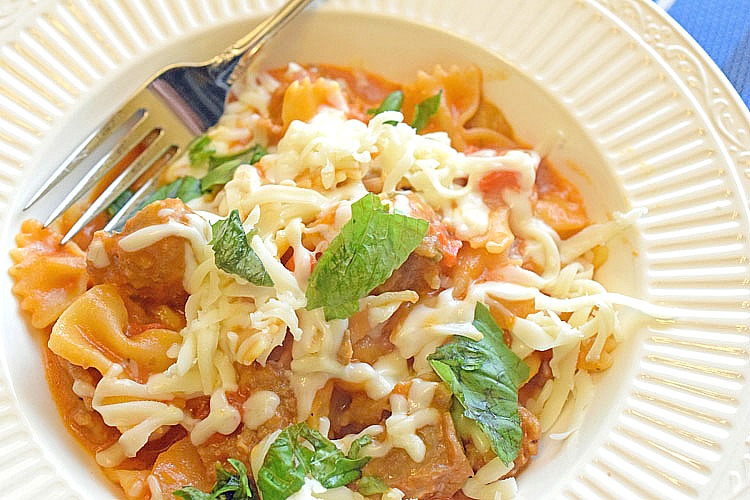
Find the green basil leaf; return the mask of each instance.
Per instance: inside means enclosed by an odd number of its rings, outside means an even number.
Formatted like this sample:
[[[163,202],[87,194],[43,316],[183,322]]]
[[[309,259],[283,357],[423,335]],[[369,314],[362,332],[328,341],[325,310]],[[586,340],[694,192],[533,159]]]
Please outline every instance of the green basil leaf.
[[[137,210],[129,209],[125,219],[121,220],[115,230],[121,230],[127,219],[131,218],[139,210],[151,203],[155,201],[172,198],[179,199],[186,203],[200,196],[201,196],[200,181],[194,177],[190,176],[185,176],[177,179],[171,183],[162,186],[151,194],[137,206]],[[107,209],[108,214],[113,217],[129,200],[135,194],[130,190],[125,190]]]
[[[367,496],[385,493],[390,487],[380,478],[376,476],[363,476],[358,482],[358,492],[363,495]]]
[[[313,452],[304,453],[305,448],[300,448],[297,442],[298,435],[288,429],[281,432],[269,449],[257,476],[257,486],[264,500],[284,500],[301,489],[304,484],[307,470],[304,466],[305,462],[310,458],[305,456]]]
[[[217,186],[222,186],[228,182],[231,181],[237,168],[243,164],[254,164],[263,156],[268,153],[261,145],[256,145],[235,155],[223,156],[211,156],[209,160],[209,172],[200,180],[200,186],[202,193],[207,193]]]
[[[179,186],[176,193],[176,197],[180,199],[184,202],[187,202],[200,196],[200,182],[195,177],[189,176],[182,177],[182,182]]]
[[[211,170],[200,180],[200,188],[202,193],[210,192],[214,186],[222,186],[231,180],[232,180],[235,170],[243,163],[239,160],[232,160],[227,162],[226,162]]]
[[[225,469],[219,464],[216,465],[216,481],[210,493],[203,492],[192,486],[187,486],[178,490],[173,493],[174,496],[187,500],[258,500],[258,496],[250,485],[246,468],[242,462],[232,458],[227,460],[233,468],[235,472],[231,472]]]
[[[187,486],[173,492],[173,496],[186,500],[214,500],[216,497],[210,493],[204,492],[192,486]]]
[[[209,136],[205,134],[202,134],[191,141],[187,148],[189,161],[192,167],[202,167],[208,162],[211,156],[215,153],[215,149]]]
[[[370,435],[364,435],[353,441],[350,447],[348,455],[349,458],[356,459],[360,457],[362,448],[372,443],[373,439]]]
[[[169,184],[162,186],[151,194],[144,202],[143,207],[155,201],[171,198],[179,198],[184,202],[188,202],[200,196],[201,195],[200,186],[200,181],[194,177],[190,176],[185,176],[177,179]]]
[[[348,318],[359,309],[359,299],[387,280],[396,268],[401,266],[423,239],[428,229],[428,221],[393,213],[389,213],[376,195],[369,193],[351,205],[352,219],[343,226],[341,231],[331,242],[328,248],[324,251],[312,272],[306,292],[308,310],[323,307],[326,320]]]
[[[238,460],[229,457],[227,460],[237,473],[233,474],[229,472],[218,464],[216,467],[216,472],[217,478],[216,483],[212,492],[218,499],[225,498],[235,500],[249,500],[257,498],[255,493],[251,487],[249,481],[247,471],[243,463]]]
[[[113,216],[122,209],[127,202],[134,194],[133,190],[126,189],[107,207],[106,211],[109,216]]]
[[[238,211],[234,209],[227,218],[212,224],[212,239],[210,243],[214,251],[214,257],[217,267],[229,273],[239,276],[256,285],[263,286],[273,286],[273,282],[264,267],[260,259],[250,245],[249,239],[250,235],[245,234]]]
[[[396,90],[385,97],[381,103],[378,108],[372,108],[367,110],[368,114],[376,115],[386,111],[400,111],[403,103],[404,95],[401,90]]]
[[[362,468],[369,462],[370,456],[353,459],[346,456],[329,440],[303,422],[286,428],[279,435],[269,448],[262,466],[258,472],[257,484],[262,496],[263,500],[284,500],[301,489],[306,477],[314,478],[328,489],[344,486],[360,478]]]
[[[231,155],[212,155],[209,159],[209,171],[227,162],[239,160],[241,164],[248,164],[252,165],[258,162],[261,158],[267,154],[267,150],[263,146],[256,144],[245,150]]]
[[[439,108],[443,92],[442,88],[438,93],[422,101],[415,106],[415,112],[412,127],[419,131],[426,127],[431,117],[436,114]]]
[[[237,167],[242,164],[254,164],[268,152],[262,145],[255,145],[234,155],[217,156],[208,136],[204,134],[193,140],[188,148],[188,155],[192,166],[196,167],[208,165],[208,173],[199,180],[192,176],[181,177],[169,184],[162,186],[151,194],[140,206],[141,208],[155,201],[170,198],[179,198],[184,202],[188,202],[212,190],[218,186],[222,186],[231,180]],[[107,212],[112,216],[121,208],[134,193],[128,189],[107,208]]]
[[[477,423],[480,429],[488,436],[494,452],[506,465],[515,460],[519,452],[523,435],[518,410],[518,388],[528,378],[529,367],[504,344],[502,331],[496,323],[485,305],[476,303],[473,325],[484,335],[479,342],[458,335],[431,354],[428,358],[433,369],[451,390],[463,409],[463,416]]]

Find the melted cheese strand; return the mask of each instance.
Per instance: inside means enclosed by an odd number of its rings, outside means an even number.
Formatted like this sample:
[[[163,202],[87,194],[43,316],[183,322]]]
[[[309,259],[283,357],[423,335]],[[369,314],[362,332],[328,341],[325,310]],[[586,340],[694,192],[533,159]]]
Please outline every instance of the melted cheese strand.
[[[658,317],[669,317],[669,311],[623,295],[609,293],[596,280],[587,252],[631,227],[642,212],[613,213],[613,221],[591,225],[565,241],[535,213],[532,203],[540,155],[526,150],[457,152],[445,131],[420,135],[395,110],[379,114],[366,123],[346,118],[347,105],[338,82],[330,82],[331,98],[308,122],[293,119],[276,147],[256,165],[242,165],[215,198],[203,197],[190,205],[210,212],[189,214],[187,224],[173,221],[143,228],[119,240],[122,251],[138,251],[168,236],[185,239],[185,289],[188,293],[181,344],[170,351],[175,364],[141,384],[125,379],[120,369],[107,374],[93,391],[93,407],[123,432],[120,442],[96,456],[100,463],[114,464],[133,454],[163,425],[184,425],[194,445],[206,442],[214,434],[230,434],[242,423],[254,430],[273,417],[280,403],[278,394],[259,390],[244,402],[242,413],[228,403],[226,392],[239,388],[234,364],[266,363],[271,351],[283,343],[288,331],[292,339],[291,384],[297,402],[297,420],[306,420],[318,390],[333,378],[347,381],[375,400],[388,397],[392,414],[382,423],[336,441],[346,451],[357,437],[366,434],[379,437],[362,451],[371,456],[384,456],[394,448],[402,448],[416,463],[424,460],[427,449],[417,430],[438,423],[439,411],[430,406],[437,384],[414,376],[433,373],[426,357],[456,334],[479,340],[482,334],[472,325],[475,303],[534,302],[535,312],[512,319],[513,350],[524,356],[535,350],[552,350],[551,368],[554,376],[528,406],[541,417],[543,430],[574,422],[557,436],[566,438],[579,422],[569,414],[584,410],[590,395],[590,378],[576,367],[582,339],[593,339],[585,360],[594,362],[601,356],[608,338],[620,330],[616,306],[633,308]],[[347,359],[348,320],[325,321],[321,311],[306,311],[305,289],[318,252],[323,251],[351,215],[350,204],[367,192],[363,178],[378,178],[384,195],[398,207],[409,201],[395,192],[404,185],[429,206],[451,234],[475,248],[483,248],[489,253],[504,253],[515,237],[523,261],[536,263],[539,274],[512,264],[500,270],[502,280],[471,283],[464,299],[456,299],[451,288],[428,298],[407,289],[364,298],[359,302],[372,328],[385,322],[405,303],[413,304],[389,337],[396,349],[372,364]],[[249,243],[273,281],[273,287],[258,287],[215,267],[210,223],[234,209],[239,210],[245,231],[257,230]],[[250,135],[263,144],[268,131],[261,125],[278,82],[262,74],[243,82],[249,93],[229,104],[246,130],[241,133],[225,118],[212,133],[219,154],[228,154],[230,141],[247,141]],[[515,494],[515,482],[499,479],[506,473],[492,460],[464,485],[464,493],[471,498],[502,498]],[[516,182],[501,191],[502,210],[488,207],[479,184],[491,172],[511,172]],[[169,403],[174,397],[211,396],[207,418],[197,422]],[[362,498],[345,487],[327,491],[318,482],[309,481],[292,498]],[[251,469],[256,473],[278,432],[269,435],[251,451]],[[88,257],[94,268],[109,265],[105,251],[92,247]],[[291,248],[294,271],[287,269],[279,260]],[[408,395],[392,393],[399,382],[410,383]],[[391,489],[386,495],[398,498],[400,492]]]

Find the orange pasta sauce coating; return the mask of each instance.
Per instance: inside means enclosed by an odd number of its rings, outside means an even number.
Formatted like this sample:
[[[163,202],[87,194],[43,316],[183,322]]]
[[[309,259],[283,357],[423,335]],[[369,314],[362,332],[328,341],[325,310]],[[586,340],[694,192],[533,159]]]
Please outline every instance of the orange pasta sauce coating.
[[[94,233],[93,244],[102,248],[107,261],[104,265],[87,264],[85,254],[75,242],[60,247],[60,234],[33,221],[25,221],[18,236],[11,275],[15,281],[14,290],[35,327],[48,327],[65,314],[53,331],[52,351],[45,349],[45,366],[51,391],[67,428],[92,453],[109,447],[121,434],[105,424],[92,408],[90,396],[78,396],[72,389],[75,380],[79,386],[93,387],[112,362],[122,363],[132,378],[144,383],[149,375],[164,370],[173,360],[165,354],[171,344],[179,343],[187,294],[183,287],[185,240],[173,235],[136,251],[126,252],[118,245],[122,238],[148,226],[174,221],[182,224],[190,211],[180,201],[167,200],[150,205],[129,221],[122,234]],[[270,73],[280,84],[271,96],[267,126],[271,143],[277,142],[292,120],[312,118],[320,106],[340,107],[351,118],[368,121],[374,108],[393,90],[403,90],[405,122],[413,121],[415,104],[443,90],[441,105],[423,132],[446,131],[455,149],[469,154],[486,148],[499,152],[519,146],[500,110],[482,99],[482,74],[478,68],[437,68],[431,73],[420,72],[413,83],[402,85],[357,68],[313,65],[290,73],[286,67]],[[290,382],[291,342],[289,334],[286,342],[274,351],[266,366],[235,364],[240,388],[226,395],[230,404],[242,412],[245,400],[260,389],[276,393],[282,401],[271,418],[254,429],[242,424],[229,435],[216,434],[200,446],[193,445],[180,425],[167,429],[131,459],[107,471],[111,478],[140,499],[151,496],[144,482],[150,476],[165,497],[189,483],[207,492],[215,479],[214,464],[232,457],[249,464],[251,450],[263,437],[296,421],[297,402]],[[464,298],[471,283],[502,279],[502,268],[509,264],[523,265],[508,225],[507,208],[497,194],[500,189],[519,187],[513,173],[493,172],[480,181],[480,190],[491,211],[491,230],[504,237],[495,242],[496,254],[485,250],[486,241],[460,241],[427,204],[415,197],[409,199],[413,213],[430,222],[428,234],[415,252],[374,293],[413,290],[426,297],[453,286],[455,298]],[[472,452],[470,443],[461,443],[449,414],[450,396],[441,385],[432,404],[441,415],[436,423],[421,428],[418,433],[428,446],[424,462],[415,463],[404,450],[394,448],[384,457],[371,460],[364,473],[376,475],[413,498],[463,498],[460,487],[489,458]],[[359,431],[369,425],[382,424],[389,415],[388,397],[371,401],[361,387],[342,380],[331,380],[315,396],[310,421],[324,416],[330,420],[332,438]],[[544,160],[538,169],[533,204],[535,214],[565,238],[589,224],[579,192]],[[373,328],[363,312],[352,316],[338,356],[341,363],[357,360],[371,363],[396,350],[389,337],[413,307],[406,302],[385,322]],[[532,373],[519,395],[521,404],[535,396],[550,377],[549,352],[531,355]],[[535,416],[522,407],[523,445],[512,476],[525,466],[537,450],[540,428]],[[525,316],[534,310],[532,301],[496,302],[487,305],[500,326],[509,329],[515,316]],[[209,411],[208,395],[173,402],[194,419],[205,418]],[[80,240],[81,247],[88,247],[98,220]],[[367,189],[379,193],[378,181],[365,179]],[[393,392],[405,395],[409,384],[400,383]],[[293,261],[288,254],[283,262],[293,270]],[[78,367],[51,351],[73,358]],[[110,336],[96,334],[110,326]],[[89,316],[99,311],[97,322]]]

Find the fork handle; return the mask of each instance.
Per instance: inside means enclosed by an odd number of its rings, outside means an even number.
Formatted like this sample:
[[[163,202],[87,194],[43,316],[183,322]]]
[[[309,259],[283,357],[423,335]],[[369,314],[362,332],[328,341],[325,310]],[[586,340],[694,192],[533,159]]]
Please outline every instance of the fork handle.
[[[237,76],[243,73],[256,53],[287,24],[308,6],[313,0],[288,0],[280,9],[260,23],[246,35],[211,60],[209,66],[209,71],[215,79],[216,83],[227,88],[233,83]]]

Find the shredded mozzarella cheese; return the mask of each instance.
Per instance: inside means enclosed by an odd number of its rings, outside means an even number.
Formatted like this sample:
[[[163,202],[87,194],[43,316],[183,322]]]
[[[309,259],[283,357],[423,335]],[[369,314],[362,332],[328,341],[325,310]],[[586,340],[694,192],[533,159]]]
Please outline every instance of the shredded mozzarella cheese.
[[[278,407],[281,402],[279,397],[275,392],[264,390],[253,393],[243,404],[242,422],[249,430],[255,430],[274,416]]]
[[[414,370],[419,374],[432,372],[426,356],[434,352],[436,348],[443,344],[453,335],[460,335],[477,340],[481,339],[481,333],[472,325],[475,305],[475,301],[468,301],[458,300],[453,297],[453,290],[449,289],[440,293],[436,299],[423,301],[415,306],[407,317],[391,336],[391,341],[397,348],[401,356],[406,359],[414,358]]]
[[[113,364],[97,385],[93,395],[92,406],[102,417],[106,424],[118,428],[122,433],[117,442],[108,448],[96,454],[97,463],[105,467],[114,467],[129,457],[134,457],[139,449],[144,446],[152,435],[163,426],[175,425],[182,422],[184,415],[182,410],[163,401],[171,399],[170,395],[162,394],[151,394],[146,386],[122,377],[123,369],[121,365]]]
[[[490,461],[477,470],[474,476],[466,481],[462,489],[463,493],[470,498],[480,500],[510,500],[517,497],[518,491],[516,483],[514,478],[500,479],[513,469],[513,464],[507,465],[503,464],[499,458],[495,457]]]
[[[385,427],[388,434],[388,441],[394,447],[403,449],[415,462],[420,463],[424,460],[426,452],[426,445],[420,436],[416,434],[417,430],[424,426],[437,424],[439,417],[438,411],[430,406],[433,396],[438,384],[434,382],[429,382],[416,378],[411,381],[408,397],[397,394],[390,395],[391,415],[385,420]]]
[[[203,443],[215,433],[227,435],[232,433],[237,427],[241,420],[241,414],[227,401],[225,393],[221,389],[217,389],[211,396],[210,401],[210,408],[208,416],[204,419],[195,424],[190,434],[191,442],[195,445],[199,445]]]
[[[97,454],[97,462],[109,468],[132,456],[165,426],[180,424],[188,430],[192,443],[199,446],[216,434],[231,434],[242,423],[252,431],[272,419],[281,403],[278,393],[260,389],[243,402],[242,413],[230,404],[225,393],[239,389],[234,363],[265,365],[272,351],[292,336],[290,383],[296,399],[297,420],[304,421],[310,413],[317,392],[332,380],[344,380],[375,400],[388,397],[391,413],[385,421],[334,441],[346,454],[354,441],[366,434],[374,439],[362,451],[370,457],[383,457],[396,447],[420,464],[428,451],[417,430],[439,423],[439,411],[431,405],[438,384],[418,377],[433,373],[426,357],[456,335],[480,341],[482,335],[473,325],[475,304],[533,303],[535,312],[511,318],[512,349],[522,358],[537,350],[552,350],[552,377],[528,406],[553,439],[567,439],[577,428],[593,394],[592,379],[576,366],[582,342],[591,338],[585,361],[600,360],[608,338],[623,340],[616,305],[632,308],[665,318],[670,312],[609,291],[594,280],[594,267],[586,253],[633,226],[643,211],[615,212],[611,221],[593,225],[564,240],[536,214],[533,202],[539,154],[526,150],[458,152],[445,132],[418,134],[397,110],[380,113],[366,123],[348,118],[339,81],[320,85],[328,100],[309,121],[290,120],[282,138],[256,165],[240,165],[220,193],[191,201],[190,207],[207,210],[189,215],[187,224],[173,220],[142,228],[120,239],[120,250],[133,253],[169,236],[185,239],[185,326],[181,331],[182,342],[168,351],[175,363],[143,384],[128,379],[116,363],[94,388],[77,381],[74,392],[89,399],[107,423],[123,432],[116,444]],[[347,357],[349,320],[325,321],[322,310],[307,311],[305,292],[316,259],[351,217],[351,203],[366,194],[365,177],[377,177],[396,211],[411,214],[406,197],[393,194],[406,185],[434,211],[449,234],[490,254],[503,254],[514,239],[523,241],[512,255],[534,265],[535,272],[512,262],[494,271],[503,277],[472,283],[459,300],[451,287],[427,298],[407,289],[363,297],[359,304],[372,328],[385,324],[404,304],[409,311],[389,335],[395,349],[371,364]],[[242,80],[235,100],[228,104],[227,114],[209,134],[219,154],[230,154],[230,144],[268,143],[271,96],[281,83],[263,73]],[[271,287],[259,287],[217,268],[211,243],[211,223],[237,209],[246,232],[253,230],[250,245],[274,283]],[[500,479],[512,469],[495,457],[463,485],[463,494],[476,500],[516,498],[517,488],[514,479]],[[491,172],[511,172],[517,182],[498,193],[503,209],[487,206],[479,183]],[[292,499],[363,499],[361,495],[344,487],[328,490],[309,477]],[[193,420],[170,401],[199,395],[210,396],[208,417]],[[250,451],[251,469],[256,478],[270,446],[281,431],[272,432]],[[96,239],[89,249],[87,260],[97,269],[111,265],[105,249]],[[161,497],[158,481],[151,475],[147,480],[153,498]],[[403,492],[392,487],[382,495],[384,500],[403,499]],[[410,383],[407,395],[393,391],[401,381]],[[171,170],[190,168],[184,157]],[[323,419],[319,427],[326,436],[331,422]],[[290,74],[303,73],[303,67],[289,65]],[[291,250],[290,262],[280,261]]]
[[[290,500],[315,500],[319,499],[328,500],[365,500],[362,495],[344,486],[330,489],[327,489],[316,480],[312,478],[306,477],[302,488],[287,498]]]

